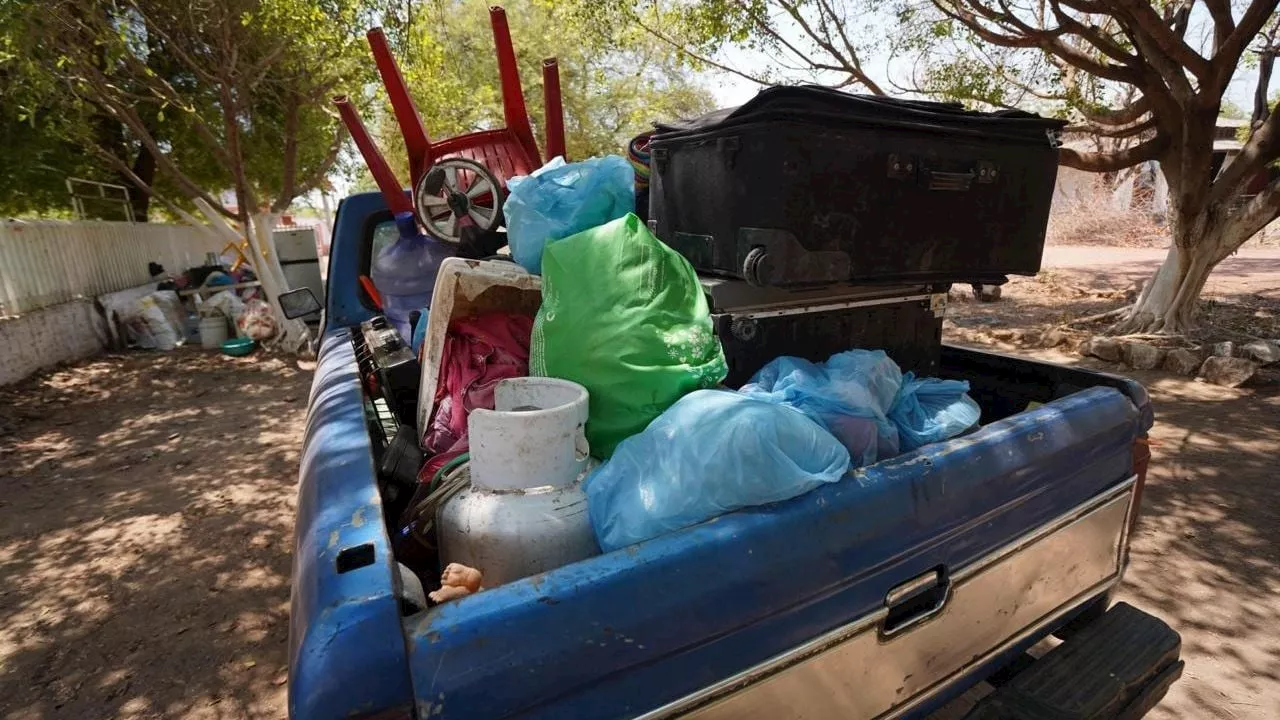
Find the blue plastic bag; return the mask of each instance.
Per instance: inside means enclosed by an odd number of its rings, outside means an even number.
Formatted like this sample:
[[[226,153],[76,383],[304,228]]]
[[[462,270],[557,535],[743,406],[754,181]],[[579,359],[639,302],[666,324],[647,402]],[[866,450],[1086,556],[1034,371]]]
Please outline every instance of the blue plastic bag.
[[[595,470],[586,482],[589,515],[600,547],[607,552],[633,544],[743,508],[786,500],[841,478],[851,465],[848,453],[838,441],[817,424],[792,408],[723,390],[698,390],[683,397],[637,434],[621,442],[610,460]]]
[[[898,365],[882,351],[851,350],[837,354],[820,364],[789,356],[776,358],[756,373],[740,391],[748,396],[793,407],[820,424],[837,438],[848,449],[855,467],[870,464],[899,454],[898,428],[886,417],[902,383],[902,375]]]
[[[548,243],[606,223],[635,210],[634,171],[628,161],[620,156],[611,155],[568,164],[558,156],[529,176],[512,178],[507,181],[508,197],[503,207],[509,245],[513,259],[531,273],[540,274],[543,247]]]
[[[901,446],[904,452],[914,450],[924,445],[952,438],[966,431],[978,423],[982,409],[967,394],[970,384],[966,381],[916,378],[909,371],[903,378],[902,386],[889,412],[889,417],[898,428]]]

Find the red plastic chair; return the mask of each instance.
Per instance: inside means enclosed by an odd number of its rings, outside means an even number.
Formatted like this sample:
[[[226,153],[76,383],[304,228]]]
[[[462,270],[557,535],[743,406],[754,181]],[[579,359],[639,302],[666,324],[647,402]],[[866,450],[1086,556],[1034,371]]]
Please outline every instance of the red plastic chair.
[[[387,90],[409,155],[414,208],[426,233],[438,239],[456,242],[463,226],[469,223],[486,230],[496,229],[501,222],[501,202],[505,197],[508,178],[529,174],[542,164],[528,117],[506,15],[502,7],[489,8],[497,56],[506,126],[431,143],[381,29],[370,30],[367,35],[384,86]],[[401,212],[408,202],[350,104],[338,99],[339,110],[393,212]],[[546,161],[565,153],[563,113],[557,61],[553,58],[543,62],[544,106],[546,125]]]

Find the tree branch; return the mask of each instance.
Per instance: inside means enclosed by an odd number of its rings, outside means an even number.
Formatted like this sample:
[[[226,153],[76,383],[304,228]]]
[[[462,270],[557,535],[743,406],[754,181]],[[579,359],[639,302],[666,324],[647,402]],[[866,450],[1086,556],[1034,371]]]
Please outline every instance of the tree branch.
[[[1280,0],[1253,0],[1243,14],[1238,24],[1218,46],[1213,59],[1215,73],[1211,85],[1212,91],[1219,96],[1223,93],[1235,73],[1241,57],[1248,45],[1272,17]]]
[[[1065,147],[1060,149],[1059,165],[1089,172],[1108,172],[1123,169],[1142,162],[1159,158],[1168,145],[1168,140],[1161,135],[1131,147],[1114,152],[1084,152]]]
[[[1249,201],[1236,213],[1228,217],[1225,221],[1226,227],[1223,231],[1223,239],[1227,241],[1223,243],[1216,261],[1220,261],[1224,259],[1273,221],[1280,216],[1280,179],[1269,183],[1263,191]]]
[[[1165,58],[1188,70],[1203,82],[1211,77],[1211,63],[1186,44],[1154,10],[1149,0],[1114,0],[1114,4],[1120,7],[1131,20],[1131,30],[1140,31],[1145,40],[1151,40],[1148,55],[1158,52]]]
[[[1150,103],[1144,95],[1125,106],[1119,109],[1096,112],[1081,108],[1077,109],[1085,118],[1089,122],[1096,125],[1126,125],[1137,120],[1150,111]]]
[[[190,224],[197,226],[201,225],[197,219],[189,213],[178,206],[166,197],[158,193],[135,173],[128,163],[113,154],[98,146],[93,146],[92,151],[126,177],[137,189],[153,199],[158,200],[177,216]]]
[[[283,130],[284,134],[281,187],[280,195],[272,206],[273,212],[282,212],[292,200],[295,195],[298,153],[298,129],[299,99],[296,93],[290,91],[286,93],[284,125]],[[284,206],[279,208],[282,202]]]
[[[809,37],[821,47],[833,58],[841,62],[841,70],[855,78],[875,94],[884,95],[883,90],[862,72],[860,66],[856,61],[856,54],[847,59],[835,46],[828,35],[820,34],[813,29],[811,25],[799,10],[798,6],[785,0],[775,0],[795,21]]]
[[[819,0],[820,8],[824,9],[830,17],[832,22],[835,26],[848,55],[850,61],[862,77],[867,77],[862,72],[862,65],[859,57],[845,30],[846,18],[837,15],[835,9],[828,0]],[[876,94],[885,94],[873,83],[863,83]]]
[[[336,161],[339,154],[347,137],[345,126],[338,122],[334,138],[329,147],[323,160],[310,176],[297,186],[292,196],[286,197],[283,193],[272,206],[272,212],[282,212],[288,208],[294,197],[305,195],[315,189],[325,177]]]
[[[760,85],[768,86],[774,84],[768,80],[756,77],[737,69],[718,62],[698,53],[681,43],[675,40],[648,24],[637,14],[633,13],[631,17],[642,29],[675,49],[679,52],[687,55],[696,61],[737,76]]]
[[[1058,0],[1049,0],[1050,7],[1060,27],[1081,37],[1102,52],[1123,65],[1131,65],[1138,61],[1137,57],[1127,52],[1116,42],[1102,33],[1101,29],[1094,25],[1083,23],[1072,17],[1063,10]]]
[[[1068,132],[1083,132],[1104,137],[1122,139],[1136,136],[1157,127],[1157,122],[1153,116],[1123,125],[1103,125],[1087,122],[1069,126],[1064,129]]]
[[[1213,48],[1215,57],[1236,27],[1232,14],[1230,0],[1204,0],[1205,5],[1213,21],[1214,31],[1214,43]]]
[[[818,63],[776,31],[769,23],[767,18],[760,18],[747,3],[740,1],[739,6],[748,13],[751,20],[759,32],[766,34],[777,44],[793,54],[802,64],[809,66],[805,70],[818,69],[824,69]],[[843,66],[834,68],[840,71],[845,71]]]
[[[1091,74],[1101,78],[1129,84],[1143,85],[1143,78],[1140,72],[1131,67],[1101,62],[1063,41],[1060,36],[1066,31],[1059,29],[1022,31],[1014,35],[998,32],[986,27],[979,15],[961,6],[972,7],[988,20],[1002,25],[1006,30],[1011,18],[975,0],[931,0],[932,4],[945,15],[961,23],[983,40],[1003,47],[1020,48],[1038,47]]]
[[[1235,195],[1241,185],[1256,172],[1272,161],[1280,157],[1280,116],[1273,112],[1252,135],[1239,154],[1219,175],[1213,183],[1209,198],[1211,204],[1225,202]]]
[[[162,151],[152,135],[146,128],[142,120],[133,109],[117,102],[107,94],[96,92],[97,97],[90,100],[126,125],[133,132],[135,136],[155,157],[158,167],[178,185],[190,197],[203,199],[218,210],[229,217],[235,217],[225,207],[193,182],[175,165],[170,157]]]
[[[165,28],[166,22],[157,22],[134,0],[127,3],[138,15],[142,20],[148,32],[154,32],[161,38],[165,45],[165,50],[172,53],[181,62],[198,78],[209,83],[216,83],[216,78],[206,70],[207,63],[200,62],[188,53],[181,42],[176,42],[171,34]]]

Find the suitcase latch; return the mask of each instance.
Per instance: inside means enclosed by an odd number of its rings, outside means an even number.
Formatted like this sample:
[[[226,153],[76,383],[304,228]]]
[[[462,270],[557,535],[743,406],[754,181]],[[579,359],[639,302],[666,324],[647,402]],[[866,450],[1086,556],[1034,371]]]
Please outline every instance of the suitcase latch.
[[[906,156],[901,156],[895,153],[888,156],[888,177],[892,179],[908,179],[914,176],[917,164],[913,157]]]
[[[719,152],[723,155],[727,167],[731,169],[736,165],[736,157],[741,147],[740,139],[736,136],[718,138],[717,145]]]
[[[997,172],[997,168],[994,163],[987,161],[979,161],[977,164],[977,182],[981,184],[990,184],[996,182]]]

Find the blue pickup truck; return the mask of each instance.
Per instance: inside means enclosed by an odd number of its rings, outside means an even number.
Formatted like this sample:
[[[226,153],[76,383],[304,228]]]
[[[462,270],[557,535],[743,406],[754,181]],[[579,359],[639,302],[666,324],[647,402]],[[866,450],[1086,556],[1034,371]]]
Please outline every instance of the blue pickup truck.
[[[378,382],[378,358],[397,348],[369,348],[377,310],[358,282],[378,244],[396,233],[381,196],[370,192],[346,198],[338,210],[330,256],[318,364],[310,397],[297,506],[290,642],[289,707],[291,718],[469,719],[490,718],[923,718],[979,685],[986,694],[969,712],[969,718],[1139,718],[1155,705],[1181,673],[1179,636],[1161,621],[1111,597],[1124,572],[1147,464],[1145,437],[1154,419],[1145,390],[1129,379],[954,347],[943,347],[940,376],[968,380],[985,424],[976,432],[852,471],[846,478],[789,501],[742,511],[432,608],[415,601],[391,547],[384,463],[405,391]]]

